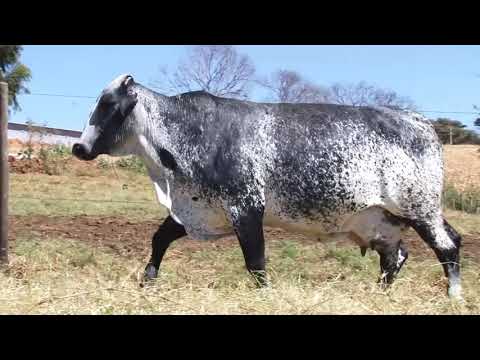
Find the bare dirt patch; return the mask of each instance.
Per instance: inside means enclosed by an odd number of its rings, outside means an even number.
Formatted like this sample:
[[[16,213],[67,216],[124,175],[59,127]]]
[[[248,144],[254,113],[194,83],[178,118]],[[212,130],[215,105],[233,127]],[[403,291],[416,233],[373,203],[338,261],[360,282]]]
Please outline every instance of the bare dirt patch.
[[[44,174],[49,174],[48,169],[40,158],[22,159],[17,159],[11,158],[9,161],[9,171],[12,173],[25,174],[29,173]],[[96,161],[87,162],[79,160],[73,157],[69,157],[61,160],[66,172],[79,176],[96,176],[101,174],[101,169],[99,169]]]
[[[163,219],[139,222],[133,222],[121,217],[103,216],[99,217],[95,216],[58,217],[42,216],[10,216],[9,221],[9,237],[13,242],[18,235],[34,233],[36,237],[45,239],[49,237],[74,239],[84,241],[95,246],[108,247],[120,255],[129,257],[134,256],[145,256],[149,254],[151,245],[151,238]],[[209,247],[238,246],[235,236],[230,236],[214,241],[198,241],[187,238],[178,241],[178,251],[190,251],[203,250]],[[463,257],[480,262],[480,233],[463,235]],[[409,231],[405,241],[411,256],[433,256],[432,251],[413,231]],[[276,228],[265,228],[265,235],[268,241],[280,241],[284,240],[308,242],[315,242],[315,240],[307,239],[300,235],[292,234]],[[337,246],[351,246],[351,242],[344,241],[336,243]]]
[[[31,173],[44,173],[44,167],[40,159],[36,158],[30,159],[21,159],[9,158],[9,171],[12,173],[18,173],[22,174]]]

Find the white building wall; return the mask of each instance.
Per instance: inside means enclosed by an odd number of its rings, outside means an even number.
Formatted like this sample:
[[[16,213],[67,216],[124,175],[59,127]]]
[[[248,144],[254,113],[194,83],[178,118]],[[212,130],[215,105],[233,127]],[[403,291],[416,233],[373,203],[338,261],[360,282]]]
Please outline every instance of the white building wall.
[[[49,144],[56,145],[62,144],[68,146],[72,145],[80,139],[76,137],[63,136],[51,134],[46,134],[41,137],[42,142]],[[28,132],[20,130],[12,130],[8,129],[8,139],[16,139],[20,141],[24,142],[28,141],[29,137]],[[36,142],[40,141],[40,137],[35,133],[32,140]]]

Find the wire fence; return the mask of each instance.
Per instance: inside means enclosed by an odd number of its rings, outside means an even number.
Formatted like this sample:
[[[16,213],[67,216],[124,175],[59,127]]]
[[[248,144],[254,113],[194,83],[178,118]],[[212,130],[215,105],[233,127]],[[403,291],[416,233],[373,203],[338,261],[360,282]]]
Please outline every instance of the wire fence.
[[[455,190],[450,189],[443,192],[442,201],[442,205],[444,209],[451,209],[461,211],[466,213],[475,214],[480,214],[480,190],[474,191],[470,191],[462,192]]]
[[[478,193],[462,192],[450,189],[446,189],[443,194],[442,199],[442,204],[443,208],[453,209],[470,213],[480,214],[480,190]],[[149,201],[108,200],[104,199],[67,198],[57,198],[18,196],[11,193],[10,198],[14,200],[43,201],[48,202],[52,201],[75,202],[107,203],[142,204],[146,205],[155,203],[155,200]],[[98,96],[44,92],[33,92],[21,95],[34,96],[38,96],[58,98],[72,98],[93,100],[99,97]],[[480,115],[480,111],[456,111],[434,110],[430,109],[426,110],[421,109],[416,112],[425,113],[450,114]],[[112,165],[112,169],[116,178],[120,180],[115,168]]]
[[[457,192],[453,196],[451,190],[443,191],[442,204],[443,209],[451,209],[473,214],[480,214],[480,193],[469,193]],[[43,197],[35,197],[11,195],[8,197],[13,200],[24,200],[35,201],[54,202],[58,201],[75,202],[106,203],[133,204],[137,204],[149,205],[158,204],[156,200],[146,201],[115,200],[99,199],[71,198]]]
[[[11,195],[10,198],[13,199],[26,200],[49,201],[58,201],[81,202],[104,203],[115,203],[138,204],[152,204],[156,202],[154,200],[150,201],[139,201],[117,200],[94,199],[63,198],[57,198],[37,197],[19,196]]]
[[[76,95],[64,94],[56,93],[58,94],[43,92],[32,92],[26,93],[21,95],[32,96],[38,96],[53,97],[74,98],[93,99],[97,99],[99,96],[83,95]],[[480,116],[480,111],[451,111],[439,110],[435,110],[427,109],[429,110],[418,109],[417,112],[424,113],[450,114],[459,114],[472,115],[476,115]]]

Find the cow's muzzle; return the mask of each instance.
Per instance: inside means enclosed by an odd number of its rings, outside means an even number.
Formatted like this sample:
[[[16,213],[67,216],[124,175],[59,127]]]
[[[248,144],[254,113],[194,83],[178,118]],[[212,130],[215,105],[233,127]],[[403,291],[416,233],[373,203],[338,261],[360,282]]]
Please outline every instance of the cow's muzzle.
[[[82,160],[86,160],[87,161],[92,160],[96,157],[90,153],[85,145],[80,143],[75,143],[72,148],[72,154],[76,157]]]

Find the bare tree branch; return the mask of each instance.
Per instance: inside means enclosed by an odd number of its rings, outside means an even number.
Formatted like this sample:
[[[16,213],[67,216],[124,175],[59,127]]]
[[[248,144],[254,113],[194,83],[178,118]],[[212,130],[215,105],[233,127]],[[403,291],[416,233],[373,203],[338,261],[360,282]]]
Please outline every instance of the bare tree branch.
[[[416,106],[412,100],[407,97],[401,96],[392,90],[378,88],[363,81],[356,84],[349,83],[345,84],[336,83],[330,87],[330,96],[329,100],[334,103],[346,105],[359,106],[381,106],[395,108],[415,110]]]
[[[286,70],[279,70],[272,74],[270,78],[262,79],[258,79],[257,82],[262,86],[270,91],[274,101],[285,103],[322,103],[327,101],[328,97],[328,90],[313,84],[304,79],[301,75],[294,71]]]
[[[255,72],[255,68],[249,57],[238,53],[233,46],[202,45],[198,46],[190,47],[187,58],[180,63],[172,74],[169,74],[166,68],[160,69],[160,78],[151,85],[161,90],[166,93],[171,94],[196,90],[203,90],[218,96],[246,99],[249,93],[250,87],[249,87]]]

